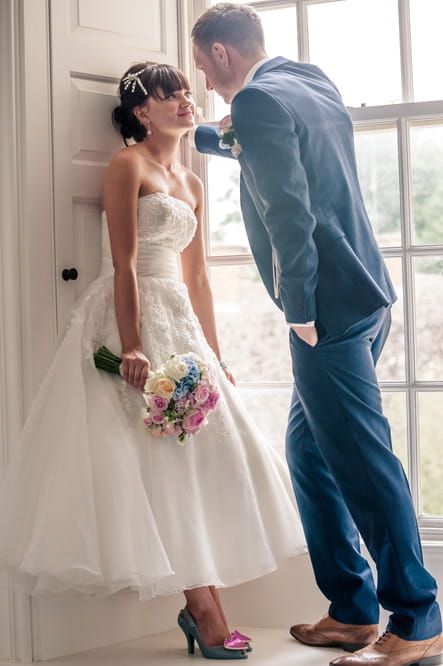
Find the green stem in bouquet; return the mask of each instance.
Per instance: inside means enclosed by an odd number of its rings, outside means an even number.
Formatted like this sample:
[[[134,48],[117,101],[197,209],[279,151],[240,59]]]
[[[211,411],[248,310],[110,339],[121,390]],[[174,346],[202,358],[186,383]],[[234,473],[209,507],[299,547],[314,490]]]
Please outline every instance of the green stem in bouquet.
[[[111,352],[106,346],[101,346],[94,354],[94,362],[96,367],[111,373],[120,374],[120,366],[122,359]]]

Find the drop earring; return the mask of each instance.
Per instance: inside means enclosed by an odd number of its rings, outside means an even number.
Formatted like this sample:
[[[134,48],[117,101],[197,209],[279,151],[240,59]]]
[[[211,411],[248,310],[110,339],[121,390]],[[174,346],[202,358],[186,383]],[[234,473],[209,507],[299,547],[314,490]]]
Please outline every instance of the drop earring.
[[[152,130],[150,126],[150,121],[147,121],[146,135],[148,136],[152,135]]]

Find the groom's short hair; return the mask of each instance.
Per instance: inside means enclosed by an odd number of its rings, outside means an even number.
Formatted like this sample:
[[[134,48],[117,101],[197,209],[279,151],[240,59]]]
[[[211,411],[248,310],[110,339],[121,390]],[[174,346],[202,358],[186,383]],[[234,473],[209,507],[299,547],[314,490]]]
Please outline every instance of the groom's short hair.
[[[238,3],[221,2],[211,7],[200,16],[193,28],[191,36],[194,42],[202,49],[208,51],[215,42],[233,45],[243,57],[251,57],[264,48],[264,35],[261,21],[256,11],[250,6]]]

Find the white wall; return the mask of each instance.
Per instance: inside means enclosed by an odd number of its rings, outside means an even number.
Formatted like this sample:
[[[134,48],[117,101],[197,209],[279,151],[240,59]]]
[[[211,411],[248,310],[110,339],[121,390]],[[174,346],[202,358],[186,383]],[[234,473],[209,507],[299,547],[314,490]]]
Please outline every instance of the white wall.
[[[19,154],[21,142],[20,131],[20,112],[22,96],[19,65],[22,61],[20,52],[24,34],[18,29],[20,5],[12,0],[3,0],[0,4],[0,79],[2,83],[2,93],[0,97],[0,135],[2,139],[2,149],[0,153],[0,478],[6,468],[11,450],[11,443],[16,440],[22,426],[24,409],[24,395],[22,377],[22,301],[20,297],[22,282],[20,266],[21,248],[20,217],[21,195],[20,163]],[[0,657],[29,658],[30,617],[28,601],[17,593],[13,593],[8,589],[6,576],[0,576]]]

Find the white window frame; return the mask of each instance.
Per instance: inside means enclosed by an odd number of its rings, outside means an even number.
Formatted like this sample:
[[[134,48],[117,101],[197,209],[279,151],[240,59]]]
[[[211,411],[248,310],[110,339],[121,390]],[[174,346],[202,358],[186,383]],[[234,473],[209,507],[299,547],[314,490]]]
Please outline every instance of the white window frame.
[[[383,255],[387,258],[395,257],[401,260],[403,272],[405,351],[405,380],[380,382],[382,391],[402,393],[406,395],[407,413],[407,447],[410,484],[422,537],[428,541],[443,541],[443,516],[428,517],[420,515],[419,427],[418,418],[418,394],[422,392],[443,391],[443,381],[418,381],[415,372],[414,288],[413,259],[420,256],[443,255],[443,244],[430,246],[414,245],[412,237],[409,146],[409,127],[417,122],[424,123],[443,122],[443,101],[414,102],[410,15],[409,0],[398,0],[402,90],[402,103],[390,105],[352,107],[348,109],[356,132],[380,129],[387,125],[397,127],[398,144],[402,242],[401,246],[381,248]],[[298,60],[309,63],[308,5],[330,2],[340,2],[344,0],[248,0],[257,11],[296,6],[297,12]],[[207,218],[205,231],[208,266],[220,266],[253,264],[254,260],[250,254],[214,256],[209,253],[209,227]],[[197,76],[191,61],[185,57],[183,62],[188,65],[198,105],[210,117],[213,102],[205,89],[203,77]],[[208,0],[187,0],[188,24],[191,28],[196,19],[209,5]],[[207,182],[207,172],[204,158],[194,153],[190,159],[193,168]],[[248,388],[273,389],[290,388],[290,383],[247,383]]]

